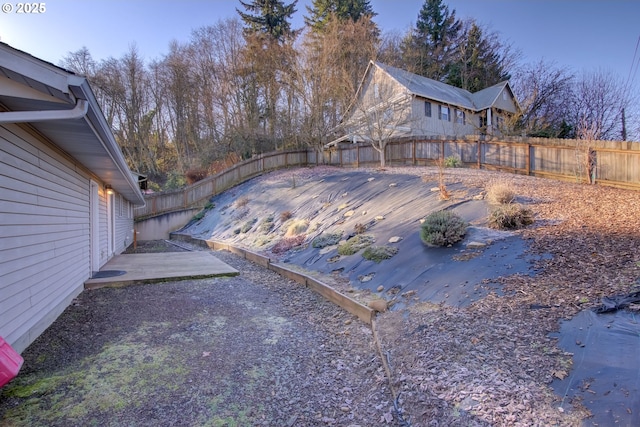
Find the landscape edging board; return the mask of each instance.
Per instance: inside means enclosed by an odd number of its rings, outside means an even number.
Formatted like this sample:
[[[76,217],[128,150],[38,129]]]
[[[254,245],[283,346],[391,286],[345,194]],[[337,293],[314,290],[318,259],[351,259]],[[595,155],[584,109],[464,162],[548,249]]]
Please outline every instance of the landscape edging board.
[[[354,315],[370,326],[375,313],[374,310],[339,292],[328,285],[316,279],[299,272],[295,271],[277,263],[273,263],[269,257],[253,252],[225,243],[214,240],[206,239],[198,239],[188,235],[177,233],[171,233],[171,238],[216,250],[227,250],[253,263],[269,269],[277,273],[286,278],[308,287],[329,301],[339,306]]]

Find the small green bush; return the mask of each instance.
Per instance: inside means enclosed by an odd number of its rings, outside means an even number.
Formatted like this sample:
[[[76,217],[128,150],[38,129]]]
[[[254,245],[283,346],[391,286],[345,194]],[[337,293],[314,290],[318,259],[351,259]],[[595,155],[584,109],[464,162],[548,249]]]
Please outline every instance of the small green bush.
[[[257,218],[254,218],[244,223],[240,229],[240,233],[246,233],[250,231],[257,221]]]
[[[330,233],[322,234],[316,237],[312,242],[312,247],[321,249],[322,248],[338,244],[342,236],[342,232],[336,232],[334,233]]]
[[[455,156],[452,155],[445,158],[444,162],[444,166],[450,168],[455,168],[460,166],[461,165],[461,161],[459,157]]]
[[[491,228],[507,230],[519,229],[531,224],[534,222],[533,215],[530,209],[516,203],[510,203],[501,205],[492,210],[489,216],[488,223]]]
[[[389,259],[398,253],[398,248],[390,246],[368,246],[364,251],[362,255],[365,259],[373,261],[379,263],[384,260]]]
[[[421,227],[420,236],[423,242],[430,246],[449,246],[463,239],[468,225],[460,216],[450,211],[439,211],[433,213],[426,217],[424,222]]]
[[[370,235],[360,234],[352,237],[343,244],[338,246],[338,254],[345,256],[352,255],[374,243],[375,241],[374,237]]]
[[[264,218],[261,223],[259,227],[259,231],[263,234],[267,234],[272,230],[273,226],[274,219],[273,215],[269,215],[269,216]]]

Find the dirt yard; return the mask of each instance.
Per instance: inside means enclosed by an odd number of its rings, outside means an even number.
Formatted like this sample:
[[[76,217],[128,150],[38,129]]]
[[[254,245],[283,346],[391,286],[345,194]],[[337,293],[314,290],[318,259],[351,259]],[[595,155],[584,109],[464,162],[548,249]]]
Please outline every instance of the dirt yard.
[[[589,413],[579,400],[567,402],[553,392],[550,383],[566,377],[571,370],[571,353],[561,350],[549,334],[559,330],[560,322],[585,309],[599,305],[601,297],[635,291],[640,285],[640,192],[474,170],[448,170],[447,184],[481,189],[491,180],[509,181],[517,191],[519,201],[534,211],[535,224],[517,233],[528,242],[531,254],[547,255],[536,262],[537,275],[515,274],[498,277],[503,292],[492,292],[463,308],[421,301],[377,315],[374,327],[383,353],[377,351],[372,329],[312,293],[223,251],[215,255],[242,272],[236,277],[84,292],[59,320],[24,353],[25,363],[21,376],[0,392],[0,426],[43,425],[188,425],[233,426],[273,425],[296,426],[407,426],[474,426],[589,425]],[[396,168],[384,174],[420,174],[434,180],[438,171],[422,168]],[[276,178],[288,184],[298,172],[297,186],[313,171],[283,171]],[[167,250],[162,242],[140,250]],[[382,357],[389,368],[389,378]]]

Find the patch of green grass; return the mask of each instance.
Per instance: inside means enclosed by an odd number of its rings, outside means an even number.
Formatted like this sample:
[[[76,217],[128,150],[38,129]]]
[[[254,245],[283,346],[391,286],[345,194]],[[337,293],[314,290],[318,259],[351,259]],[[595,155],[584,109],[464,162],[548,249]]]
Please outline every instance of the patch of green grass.
[[[362,255],[365,259],[373,261],[379,263],[384,260],[391,258],[398,253],[398,248],[390,246],[368,246],[364,251]]]
[[[189,368],[184,362],[171,359],[176,350],[168,345],[158,346],[149,346],[142,342],[142,336],[148,333],[142,328],[128,341],[121,341],[116,344],[105,346],[100,353],[83,359],[78,366],[70,366],[66,371],[59,371],[54,374],[42,372],[19,376],[2,390],[2,396],[19,399],[19,404],[5,413],[3,419],[8,425],[58,425],[62,413],[68,425],[90,425],[97,414],[111,414],[115,416],[128,408],[135,408],[154,398],[159,387],[170,392],[183,386],[184,379],[189,375]]]
[[[352,255],[365,248],[371,245],[375,242],[375,238],[370,235],[360,234],[352,237],[343,244],[338,246],[338,254],[345,256]]]

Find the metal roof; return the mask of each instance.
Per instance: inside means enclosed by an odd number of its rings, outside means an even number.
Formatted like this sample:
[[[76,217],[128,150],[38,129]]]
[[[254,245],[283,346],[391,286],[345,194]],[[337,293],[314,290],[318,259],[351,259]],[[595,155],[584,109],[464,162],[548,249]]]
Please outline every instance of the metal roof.
[[[6,83],[0,92],[0,103],[11,112],[24,112],[26,118],[35,111],[50,112],[73,110],[79,100],[84,100],[88,105],[86,114],[80,118],[38,121],[27,121],[31,126],[93,173],[105,183],[111,185],[113,189],[135,205],[144,205],[144,198],[138,186],[137,178],[132,174],[99,106],[86,78],[27,54],[4,43],[0,43],[0,84]],[[23,91],[12,90],[11,86],[22,85]]]
[[[408,89],[413,95],[451,105],[456,106],[473,111],[479,111],[491,107],[497,99],[502,90],[508,87],[508,82],[505,81],[475,93],[409,72],[401,69],[377,62],[371,63],[385,72],[400,84]]]

